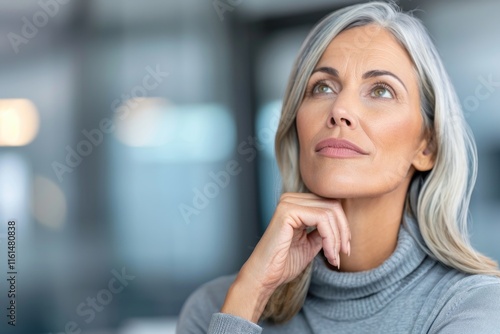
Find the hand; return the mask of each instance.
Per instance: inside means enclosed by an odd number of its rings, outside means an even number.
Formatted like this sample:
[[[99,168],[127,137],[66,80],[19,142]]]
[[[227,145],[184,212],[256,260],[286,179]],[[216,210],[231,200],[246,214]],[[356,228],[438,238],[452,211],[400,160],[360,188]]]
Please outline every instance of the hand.
[[[261,314],[271,294],[282,284],[289,282],[299,275],[318,253],[322,248],[329,263],[340,268],[340,261],[339,252],[342,251],[346,254],[350,255],[350,232],[347,220],[339,200],[322,198],[310,193],[285,193],[281,197],[270,223],[264,234],[251,255],[240,271],[227,296],[222,311],[243,317],[256,322]],[[315,228],[312,232],[307,233],[310,228]]]

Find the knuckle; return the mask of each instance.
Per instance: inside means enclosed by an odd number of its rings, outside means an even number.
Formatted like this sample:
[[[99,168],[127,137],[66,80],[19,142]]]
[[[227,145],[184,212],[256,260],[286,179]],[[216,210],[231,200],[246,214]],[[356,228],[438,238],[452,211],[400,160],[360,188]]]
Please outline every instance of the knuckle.
[[[324,222],[329,222],[330,220],[330,216],[327,210],[321,208],[317,208],[314,210],[316,210],[319,222],[317,223]]]
[[[334,222],[334,213],[329,209],[323,209],[322,211],[323,215],[322,219],[323,218],[329,222]]]
[[[293,204],[289,202],[285,201],[281,201],[278,205],[277,209],[286,210],[290,210],[292,208]]]
[[[288,192],[284,192],[286,193],[282,193],[280,197],[280,200],[279,201],[281,202],[289,198],[290,198],[290,193]]]
[[[342,209],[341,202],[339,200],[335,199],[333,199],[331,203],[332,207],[332,210],[337,210]]]

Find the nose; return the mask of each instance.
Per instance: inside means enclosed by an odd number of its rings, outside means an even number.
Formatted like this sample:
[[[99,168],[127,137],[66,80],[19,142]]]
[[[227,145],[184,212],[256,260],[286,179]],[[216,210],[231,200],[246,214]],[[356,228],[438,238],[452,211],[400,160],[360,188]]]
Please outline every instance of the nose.
[[[347,92],[341,92],[337,97],[332,106],[327,118],[327,127],[332,128],[335,126],[346,127],[351,129],[355,129],[358,124],[356,117],[353,111],[356,107],[356,102],[353,97],[349,97]]]

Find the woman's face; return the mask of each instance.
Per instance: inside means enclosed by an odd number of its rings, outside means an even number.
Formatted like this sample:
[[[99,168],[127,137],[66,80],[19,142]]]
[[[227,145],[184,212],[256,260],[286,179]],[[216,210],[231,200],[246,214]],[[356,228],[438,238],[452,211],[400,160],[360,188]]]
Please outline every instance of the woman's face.
[[[426,137],[423,130],[423,121],[420,111],[420,101],[417,77],[410,57],[389,32],[375,26],[355,27],[343,32],[333,39],[319,61],[309,80],[305,96],[297,114],[296,123],[300,147],[300,170],[304,183],[310,191],[324,197],[335,198],[371,197],[388,193],[402,187],[406,188],[415,170],[430,170],[433,164],[432,154],[428,154]]]

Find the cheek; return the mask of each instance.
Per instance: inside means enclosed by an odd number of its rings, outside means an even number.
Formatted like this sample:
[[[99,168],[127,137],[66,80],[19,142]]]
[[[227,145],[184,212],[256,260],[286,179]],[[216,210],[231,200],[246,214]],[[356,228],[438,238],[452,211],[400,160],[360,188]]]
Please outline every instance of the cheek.
[[[319,132],[317,119],[305,108],[300,108],[297,114],[296,121],[296,126],[299,145],[299,167],[300,173],[303,178],[307,179],[307,177],[315,168],[312,163],[313,159],[309,150],[311,142],[314,140],[314,136]]]
[[[420,135],[421,122],[416,118],[391,117],[393,118],[383,120],[385,121],[377,126],[370,127],[371,131],[367,131],[368,136],[371,138],[376,150],[374,161],[379,168],[383,168],[385,174],[389,175],[391,179],[405,177],[410,169],[412,161],[417,151]]]
[[[296,122],[296,127],[301,152],[305,146],[306,148],[308,143],[311,141],[315,133],[317,133],[317,124],[311,114],[301,108],[297,113]]]

